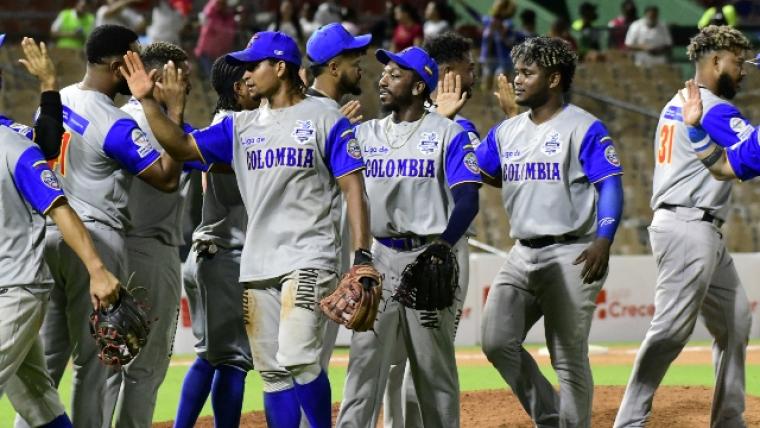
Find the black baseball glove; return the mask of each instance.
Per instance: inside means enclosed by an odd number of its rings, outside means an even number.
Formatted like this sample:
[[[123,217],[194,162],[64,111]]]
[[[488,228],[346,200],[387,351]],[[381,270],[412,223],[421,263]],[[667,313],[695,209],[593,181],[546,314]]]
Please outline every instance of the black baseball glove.
[[[146,314],[126,288],[122,287],[117,302],[109,308],[94,310],[90,316],[90,331],[100,351],[99,356],[100,360],[106,365],[118,368],[131,362],[146,343],[149,332],[149,327]]]
[[[454,302],[456,290],[458,286],[459,269],[456,257],[447,243],[436,241],[430,245],[411,263],[404,269],[400,284],[394,292],[392,298],[405,306],[413,309],[430,311],[435,310],[440,310],[450,307]]]

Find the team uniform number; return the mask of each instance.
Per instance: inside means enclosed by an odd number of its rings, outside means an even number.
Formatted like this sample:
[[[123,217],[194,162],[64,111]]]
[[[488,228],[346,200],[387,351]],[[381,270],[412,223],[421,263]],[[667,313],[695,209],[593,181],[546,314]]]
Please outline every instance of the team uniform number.
[[[675,124],[671,124],[669,125],[664,125],[660,131],[659,140],[659,147],[657,157],[658,164],[668,164],[672,163],[672,158],[673,142],[675,130]]]

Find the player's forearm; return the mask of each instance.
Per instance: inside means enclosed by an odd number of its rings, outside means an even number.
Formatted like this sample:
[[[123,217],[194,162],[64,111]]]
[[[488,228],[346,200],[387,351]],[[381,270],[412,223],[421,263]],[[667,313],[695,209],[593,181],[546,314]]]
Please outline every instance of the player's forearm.
[[[104,269],[104,265],[97,253],[90,235],[77,215],[69,205],[64,202],[60,202],[47,213],[56,224],[65,242],[82,261],[89,273]]]
[[[361,170],[340,178],[338,181],[346,201],[348,218],[352,237],[352,250],[365,249],[369,249],[371,240],[368,202]]]
[[[713,140],[701,126],[687,126],[688,135],[693,149],[699,159],[715,179],[722,181],[727,181],[737,178],[727,156],[724,148]]]
[[[461,239],[479,211],[479,184],[475,183],[463,183],[456,186],[452,189],[454,200],[454,207],[451,214],[446,228],[441,235],[441,239],[453,246]]]
[[[597,212],[597,238],[604,238],[613,241],[622,216],[624,203],[624,195],[621,176],[617,175],[606,178],[602,181],[595,184],[598,193]]]
[[[179,162],[197,160],[202,161],[199,153],[196,149],[191,137],[186,134],[182,128],[165,114],[158,103],[153,98],[144,98],[141,102],[147,119],[152,132],[158,142],[173,159]]]

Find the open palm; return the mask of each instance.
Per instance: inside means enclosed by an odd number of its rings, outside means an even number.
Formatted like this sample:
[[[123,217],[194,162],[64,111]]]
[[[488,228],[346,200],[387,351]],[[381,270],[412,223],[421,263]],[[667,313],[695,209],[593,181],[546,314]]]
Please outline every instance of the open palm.
[[[153,78],[157,70],[151,70],[150,73],[146,72],[144,65],[141,60],[137,52],[128,51],[124,58],[124,65],[120,67],[120,71],[127,81],[128,85],[133,96],[139,100],[151,96],[155,84]]]
[[[700,122],[703,111],[701,97],[698,85],[693,80],[689,80],[685,83],[685,87],[683,91],[679,91],[679,96],[683,104],[683,111],[682,109],[683,120],[686,125],[693,126],[698,126]],[[687,94],[685,99],[683,93]]]

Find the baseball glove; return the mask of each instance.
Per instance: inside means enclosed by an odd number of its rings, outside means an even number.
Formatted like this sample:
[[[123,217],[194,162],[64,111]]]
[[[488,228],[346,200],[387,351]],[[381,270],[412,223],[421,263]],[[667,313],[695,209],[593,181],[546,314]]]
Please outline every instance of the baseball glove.
[[[99,358],[105,365],[118,368],[131,362],[146,343],[149,330],[146,313],[138,304],[126,288],[122,287],[117,302],[109,308],[94,310],[90,316],[90,331],[100,351]]]
[[[440,310],[450,307],[454,302],[459,273],[457,260],[455,255],[447,244],[439,242],[434,242],[425,249],[413,262],[406,266],[402,274],[400,284],[393,293],[392,298],[405,306],[413,309],[429,311]]]
[[[377,313],[382,294],[382,282],[380,273],[371,265],[362,264],[353,266],[348,272],[344,274],[336,290],[331,294],[320,301],[320,306],[323,312],[333,321],[353,330],[361,332],[372,329]]]

